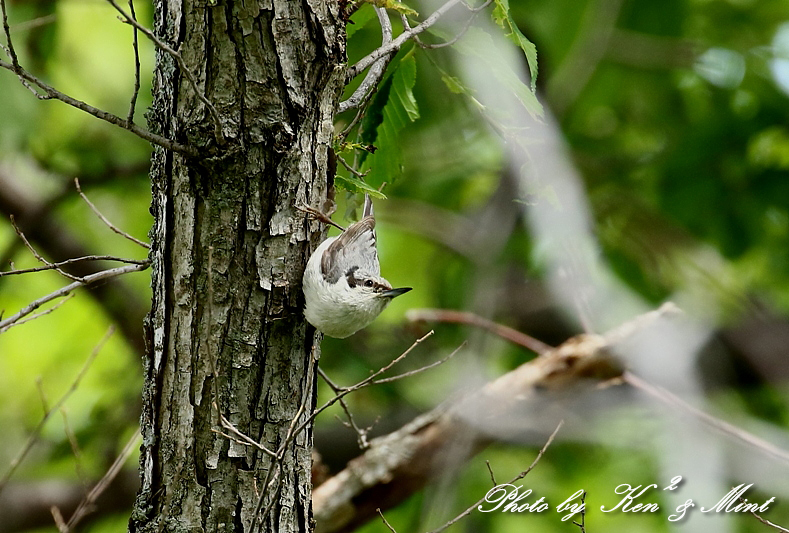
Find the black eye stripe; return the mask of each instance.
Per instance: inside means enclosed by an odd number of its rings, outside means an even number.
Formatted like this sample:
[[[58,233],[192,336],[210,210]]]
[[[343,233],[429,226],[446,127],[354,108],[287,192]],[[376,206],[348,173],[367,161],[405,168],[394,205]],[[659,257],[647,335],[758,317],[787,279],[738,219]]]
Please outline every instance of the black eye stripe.
[[[354,275],[356,270],[358,270],[358,266],[351,267],[346,273],[346,280],[349,287],[353,288],[362,280],[357,280]]]

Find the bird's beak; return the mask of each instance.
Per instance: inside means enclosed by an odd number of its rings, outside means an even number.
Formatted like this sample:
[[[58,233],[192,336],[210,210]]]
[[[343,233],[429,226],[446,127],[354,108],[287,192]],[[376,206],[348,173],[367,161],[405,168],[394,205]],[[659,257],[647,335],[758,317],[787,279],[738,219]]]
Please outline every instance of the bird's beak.
[[[392,298],[403,294],[412,290],[409,286],[405,288],[397,288],[382,292],[382,296]]]

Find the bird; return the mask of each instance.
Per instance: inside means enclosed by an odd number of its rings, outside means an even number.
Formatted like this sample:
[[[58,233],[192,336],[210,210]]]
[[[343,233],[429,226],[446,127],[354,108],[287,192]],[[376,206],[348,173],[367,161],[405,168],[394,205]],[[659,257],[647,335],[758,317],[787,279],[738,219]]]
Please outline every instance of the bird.
[[[367,326],[383,311],[394,298],[413,289],[409,287],[393,288],[387,280],[381,277],[375,230],[375,220],[371,198],[366,193],[362,218],[347,228],[338,236],[325,239],[310,256],[303,276],[303,291],[305,298],[305,316],[308,322],[326,335],[337,338],[346,338]],[[325,222],[332,223],[325,215],[312,209],[303,209]]]

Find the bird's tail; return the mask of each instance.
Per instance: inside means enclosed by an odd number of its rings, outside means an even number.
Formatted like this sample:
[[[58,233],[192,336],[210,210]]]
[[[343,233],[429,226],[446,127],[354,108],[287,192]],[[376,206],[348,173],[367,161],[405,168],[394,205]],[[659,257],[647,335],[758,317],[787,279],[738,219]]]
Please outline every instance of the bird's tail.
[[[369,194],[365,194],[365,198],[362,217],[373,216],[374,214],[373,206],[371,198]]]

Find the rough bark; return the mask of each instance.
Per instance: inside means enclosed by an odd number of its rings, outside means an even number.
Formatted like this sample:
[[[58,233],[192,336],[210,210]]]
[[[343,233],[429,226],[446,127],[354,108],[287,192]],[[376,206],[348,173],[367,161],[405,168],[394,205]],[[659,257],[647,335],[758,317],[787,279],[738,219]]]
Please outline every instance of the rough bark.
[[[279,489],[266,491],[263,483],[272,467],[271,456],[217,434],[215,405],[239,430],[274,451],[281,445],[294,418],[305,419],[314,404],[314,367],[310,358],[319,356],[317,338],[304,321],[301,279],[306,259],[321,237],[318,224],[307,222],[294,206],[303,203],[318,207],[326,197],[333,113],[342,87],[345,37],[336,2],[271,0],[261,2],[157,0],[155,30],[161,39],[180,53],[220,115],[225,146],[216,145],[210,114],[168,55],[158,53],[153,105],[148,117],[152,130],[196,147],[212,156],[194,160],[156,148],[151,171],[155,225],[151,233],[153,266],[153,303],[146,325],[149,349],[146,357],[141,465],[142,484],[130,523],[130,531],[250,531],[259,494],[266,492],[265,504],[273,502],[260,531],[307,531],[311,529],[310,476],[311,427],[300,433],[288,447],[281,467]]]

